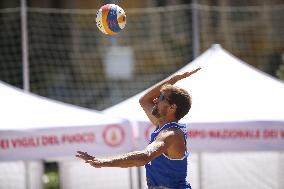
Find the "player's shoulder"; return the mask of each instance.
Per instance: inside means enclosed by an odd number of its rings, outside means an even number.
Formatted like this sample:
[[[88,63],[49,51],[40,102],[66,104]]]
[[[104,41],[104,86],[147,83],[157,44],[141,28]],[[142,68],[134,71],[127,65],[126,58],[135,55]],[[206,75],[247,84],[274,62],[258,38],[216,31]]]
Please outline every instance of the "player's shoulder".
[[[168,127],[170,128],[166,128],[162,130],[159,134],[159,137],[166,138],[177,138],[183,136],[183,132],[180,128],[176,127]]]
[[[167,131],[177,132],[179,133],[180,131],[185,132],[186,130],[186,124],[183,124],[175,122],[171,122],[166,124],[165,124],[162,129],[162,130]]]
[[[183,135],[181,131],[179,130],[181,129],[175,128],[167,128],[169,129],[165,129],[160,132],[155,140],[156,141],[164,142],[164,143],[169,145],[169,146],[174,144],[179,143],[179,141],[183,140]]]
[[[186,126],[185,124],[181,124],[176,122],[171,122],[164,124],[159,130],[159,132],[164,134],[165,133],[170,134],[168,135],[175,134],[177,132],[179,133],[181,130],[182,132],[186,131]]]

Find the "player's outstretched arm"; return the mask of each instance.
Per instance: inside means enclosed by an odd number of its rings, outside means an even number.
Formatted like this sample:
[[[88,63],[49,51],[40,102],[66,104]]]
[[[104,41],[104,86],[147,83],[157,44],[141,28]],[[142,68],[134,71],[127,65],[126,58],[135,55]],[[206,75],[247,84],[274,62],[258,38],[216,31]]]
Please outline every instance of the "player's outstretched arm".
[[[153,116],[151,112],[154,105],[154,104],[153,100],[159,96],[160,90],[163,85],[167,83],[173,85],[180,80],[186,78],[200,70],[201,69],[200,67],[191,71],[180,73],[173,75],[160,82],[153,86],[140,98],[139,102],[140,104],[147,116],[154,125],[158,124],[157,123],[157,119]]]
[[[76,157],[77,157],[85,161],[85,163],[89,163],[92,166],[97,168],[106,167],[120,167],[122,168],[143,166],[157,157],[163,153],[165,153],[171,144],[176,140],[177,140],[176,137],[180,137],[171,131],[167,131],[167,132],[160,133],[156,140],[147,146],[144,150],[131,152],[116,156],[116,157],[101,159],[103,158],[96,158],[92,156],[85,152],[78,151]]]

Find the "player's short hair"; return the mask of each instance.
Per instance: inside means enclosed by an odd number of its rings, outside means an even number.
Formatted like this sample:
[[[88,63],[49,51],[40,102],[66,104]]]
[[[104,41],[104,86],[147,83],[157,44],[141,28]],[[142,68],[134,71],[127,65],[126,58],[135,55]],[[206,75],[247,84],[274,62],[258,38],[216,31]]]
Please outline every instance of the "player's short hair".
[[[192,101],[191,96],[186,90],[176,86],[174,86],[170,84],[166,84],[162,86],[161,91],[161,92],[165,92],[165,91],[169,92],[169,97],[168,95],[167,99],[170,104],[176,104],[177,107],[175,115],[176,119],[179,120],[185,116],[189,111],[191,107]]]

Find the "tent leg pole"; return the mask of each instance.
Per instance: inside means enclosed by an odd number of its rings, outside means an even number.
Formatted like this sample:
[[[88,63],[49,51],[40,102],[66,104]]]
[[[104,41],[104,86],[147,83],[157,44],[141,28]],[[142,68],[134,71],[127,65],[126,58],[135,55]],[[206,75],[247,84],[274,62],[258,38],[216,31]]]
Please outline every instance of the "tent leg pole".
[[[129,172],[129,181],[130,183],[129,182],[130,188],[131,189],[133,189],[133,183],[132,172],[132,168],[130,168],[132,167],[128,168]]]
[[[284,173],[284,154],[283,152],[279,152],[279,165],[280,163],[279,170],[279,176],[280,174],[279,179],[279,188],[284,188],[284,181],[283,177]]]
[[[137,173],[138,185],[138,189],[142,189],[141,175],[141,167],[137,167]]]
[[[28,161],[24,161],[25,171],[25,184],[26,188],[25,186],[26,189],[30,189],[30,183],[29,168],[29,162]]]
[[[202,152],[199,152],[198,155],[198,175],[199,189],[203,189],[202,174],[202,166],[203,168],[202,161],[202,156],[203,156]]]

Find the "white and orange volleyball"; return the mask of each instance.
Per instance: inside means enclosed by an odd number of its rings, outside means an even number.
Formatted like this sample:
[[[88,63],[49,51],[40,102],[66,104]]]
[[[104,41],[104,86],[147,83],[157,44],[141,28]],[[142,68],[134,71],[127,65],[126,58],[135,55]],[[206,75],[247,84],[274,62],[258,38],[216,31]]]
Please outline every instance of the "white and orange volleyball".
[[[123,9],[117,5],[115,4],[105,4],[97,11],[96,20],[96,24],[100,31],[108,35],[115,35],[117,34],[125,27],[126,23],[126,15]]]

